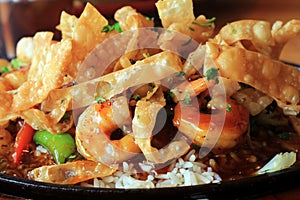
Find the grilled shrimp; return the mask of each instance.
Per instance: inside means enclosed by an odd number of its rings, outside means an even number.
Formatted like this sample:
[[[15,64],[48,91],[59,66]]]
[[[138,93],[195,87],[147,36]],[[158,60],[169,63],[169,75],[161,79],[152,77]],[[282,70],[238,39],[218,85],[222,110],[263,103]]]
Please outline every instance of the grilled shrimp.
[[[130,158],[141,151],[134,141],[134,137],[130,134],[125,135],[125,136],[118,140],[111,140],[110,137],[113,131],[125,124],[127,120],[131,118],[126,98],[121,96],[105,102],[89,106],[79,118],[75,137],[78,150],[86,159],[107,164],[119,163]],[[118,115],[114,115],[115,112]]]
[[[211,145],[212,140],[208,142],[204,140],[207,140],[213,139],[214,136],[208,134],[216,132],[210,132],[210,130],[223,125],[219,138],[216,138],[217,141],[213,147],[213,152],[219,152],[224,150],[229,149],[237,145],[248,128],[249,122],[249,115],[247,110],[243,106],[239,104],[233,99],[228,99],[227,102],[229,107],[228,107],[227,111],[223,112],[220,110],[216,110],[216,113],[210,114],[199,112],[199,107],[192,107],[188,105],[178,103],[175,107],[174,112],[173,124],[182,132],[190,138],[196,145],[200,145],[202,146],[207,144]],[[183,115],[182,110],[185,110]],[[225,114],[225,120],[223,119]]]

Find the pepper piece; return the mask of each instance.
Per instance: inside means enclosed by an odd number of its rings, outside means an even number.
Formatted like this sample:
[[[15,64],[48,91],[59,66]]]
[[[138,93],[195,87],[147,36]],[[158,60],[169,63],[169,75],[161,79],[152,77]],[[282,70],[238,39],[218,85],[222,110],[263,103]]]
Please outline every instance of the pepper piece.
[[[64,163],[66,159],[67,158],[71,155],[72,155],[75,150],[75,143],[74,139],[71,135],[67,133],[57,134],[53,134],[45,130],[41,130],[43,131],[37,131],[34,136],[33,138],[36,143],[39,144],[49,151],[50,153],[53,157],[56,163],[59,164]]]
[[[24,121],[23,125],[17,134],[14,146],[14,152],[12,155],[13,160],[14,164],[18,164],[22,158],[23,152],[23,151],[28,149],[28,146],[32,140],[35,130],[28,124],[25,122]]]

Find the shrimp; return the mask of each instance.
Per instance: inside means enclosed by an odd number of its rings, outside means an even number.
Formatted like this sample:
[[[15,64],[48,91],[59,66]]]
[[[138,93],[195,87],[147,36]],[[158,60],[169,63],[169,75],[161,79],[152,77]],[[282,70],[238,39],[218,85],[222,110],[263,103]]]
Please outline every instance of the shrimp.
[[[213,148],[213,152],[220,152],[233,147],[237,145],[241,141],[243,134],[247,131],[249,123],[249,114],[247,110],[241,105],[236,101],[232,99],[228,99],[227,101],[231,108],[226,110],[229,110],[225,113],[218,109],[214,114],[199,113],[199,107],[192,107],[188,105],[178,103],[175,107],[174,112],[173,124],[176,127],[188,137],[197,145],[205,145],[205,140],[208,140],[208,137],[214,137],[209,135],[210,129],[221,125],[225,117],[224,125],[221,131],[220,135]],[[198,115],[200,121],[196,120]],[[180,111],[184,110],[184,114]]]
[[[113,131],[125,124],[126,120],[130,119],[130,114],[126,98],[122,96],[107,101],[103,103],[98,104],[94,104],[90,106],[80,115],[77,126],[75,139],[77,144],[78,150],[86,159],[107,164],[119,163],[130,158],[140,151],[139,147],[135,144],[134,138],[132,134],[128,134],[118,140],[111,140],[110,136]],[[115,116],[114,113],[119,113]]]
[[[99,178],[111,175],[113,173],[117,170],[117,165],[109,166],[104,165],[104,164],[91,161],[83,160],[77,160],[79,161],[70,162],[58,165],[41,166],[32,170],[28,173],[28,178],[31,180],[50,183],[61,184],[74,184],[78,183],[94,178]]]
[[[157,115],[160,109],[162,109],[166,104],[163,94],[162,89],[158,88],[154,95],[147,99],[148,97],[142,99],[138,101],[136,105],[134,117],[132,121],[132,126],[134,135],[136,142],[140,148],[144,155],[147,160],[152,162],[156,164],[163,164],[178,158],[187,153],[190,147],[186,140],[182,138],[177,138],[164,147],[159,149],[156,148],[151,145],[152,132],[154,128],[156,120]]]

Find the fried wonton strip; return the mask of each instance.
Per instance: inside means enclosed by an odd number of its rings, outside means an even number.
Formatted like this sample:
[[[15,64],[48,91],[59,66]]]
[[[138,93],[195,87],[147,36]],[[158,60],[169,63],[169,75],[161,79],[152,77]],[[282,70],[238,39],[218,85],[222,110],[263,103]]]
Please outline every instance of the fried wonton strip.
[[[215,37],[214,41],[220,44],[224,42],[229,45],[235,45],[237,44],[246,48],[246,49],[259,52],[272,58],[278,59],[282,49],[285,43],[290,39],[296,36],[300,31],[300,20],[292,20],[288,22],[283,26],[282,22],[278,21],[273,24],[273,27],[270,22],[258,20],[240,20],[228,24],[223,27]]]
[[[241,82],[250,85],[286,105],[294,106],[296,112],[298,113],[300,101],[299,95],[300,81],[300,71],[293,67],[272,59],[266,56],[256,52],[250,51],[240,48],[226,46],[208,42],[206,49],[206,56],[213,61],[213,65],[207,66],[206,64],[204,72],[208,70],[208,68],[214,67],[218,68],[221,76],[231,79],[231,80]]]
[[[27,109],[43,101],[47,96],[50,91],[54,89],[59,88],[66,83],[70,81],[68,78],[69,70],[68,66],[71,60],[71,53],[72,45],[70,40],[66,40],[52,44],[52,39],[53,33],[47,32],[38,32],[34,37],[34,55],[30,69],[28,73],[28,80],[21,85],[14,93],[13,98],[12,111],[15,112]]]
[[[127,54],[133,51],[136,53],[139,53],[139,51],[134,51],[135,49],[139,49],[141,48],[137,48],[141,39],[139,39],[139,37],[143,37],[142,39],[146,40],[145,39],[145,35],[141,33],[140,28],[153,27],[155,23],[151,20],[149,20],[144,16],[140,13],[139,13],[133,8],[129,6],[124,6],[116,11],[114,17],[116,21],[118,21],[122,31],[131,31],[131,37],[128,44],[127,45],[126,52]],[[121,60],[125,56],[126,58],[126,54],[119,59]]]
[[[110,35],[101,31],[108,23],[107,19],[93,6],[89,3],[87,3],[82,13],[78,19],[74,16],[71,15],[64,12],[62,13],[59,26],[57,28],[62,31],[62,41],[68,39],[72,40],[72,60],[69,66],[70,71],[72,72],[71,77],[76,78],[76,74],[81,63],[89,52]]]
[[[133,8],[129,6],[124,6],[116,11],[114,16],[115,20],[119,22],[120,28],[121,26],[122,31],[135,30],[139,28],[148,27],[152,27],[154,26],[154,22],[153,21],[148,19],[140,13],[137,12],[136,9]]]
[[[113,173],[117,170],[117,165],[108,166],[103,164],[91,161],[81,160],[79,161],[69,162],[64,164],[56,165],[44,166],[36,168],[29,172],[28,176],[30,180],[58,184],[74,184],[88,180],[94,178],[99,178],[111,175]]]
[[[161,53],[154,55],[143,60],[137,62],[132,66],[100,77],[68,88],[59,89],[55,91],[57,94],[53,96],[53,101],[58,101],[63,98],[65,94],[69,95],[68,92],[72,95],[72,108],[74,109],[86,106],[90,104],[94,101],[96,97],[102,97],[106,99],[109,99],[117,94],[119,94],[131,87],[136,86],[142,84],[146,84],[151,82],[160,80],[182,70],[182,64],[179,56],[170,52],[161,52]]]
[[[166,103],[161,90],[158,90],[155,94],[150,100],[143,99],[138,101],[136,106],[135,113],[134,117],[132,121],[133,134],[136,142],[145,156],[147,160],[158,164],[161,163],[165,163],[171,160],[179,157],[183,155],[187,152],[190,147],[188,143],[184,139],[180,140],[175,140],[173,141],[165,147],[159,150],[151,146],[152,133],[156,122],[156,118],[158,113],[160,109],[164,107]]]
[[[300,33],[300,20],[293,19],[291,20],[284,24],[284,23],[280,21],[276,21],[273,25],[272,30],[272,35],[274,39],[277,44],[285,44],[286,42]]]
[[[8,116],[10,115],[11,106],[13,99],[13,94],[11,93],[5,92],[7,91],[0,90],[0,120],[1,118],[0,123],[1,125],[6,123],[9,118]]]
[[[33,62],[32,61],[34,50],[34,45],[33,38],[31,37],[22,37],[18,42],[16,48],[16,54],[17,58],[25,62],[29,63]]]
[[[56,28],[61,31],[63,41],[65,39],[71,39],[73,38],[73,34],[78,23],[78,18],[76,16],[72,15],[69,14],[64,11],[62,11],[60,19],[60,23]]]
[[[204,44],[208,39],[212,37],[213,33],[214,33],[215,25],[213,22],[209,25],[204,25],[202,24],[208,23],[209,19],[205,19],[207,18],[203,15],[201,15],[192,21],[193,22],[187,23],[179,22],[171,24],[168,28],[168,30],[172,31],[176,31],[186,35],[201,44]]]
[[[168,28],[171,24],[176,23],[188,24],[192,22],[195,18],[193,10],[193,1],[191,0],[160,0],[155,3],[155,5],[157,8],[159,16],[161,20],[161,22],[164,28]]]
[[[258,114],[262,111],[269,105],[272,103],[273,100],[274,99],[269,96],[253,88],[247,88],[240,90],[235,93],[234,93],[232,97],[240,102],[249,112],[252,116],[254,116]]]
[[[101,32],[101,31],[105,25],[106,26],[108,23],[107,19],[94,7],[89,3],[87,3],[84,10],[79,18],[79,19],[74,29],[72,40],[74,47],[72,51],[73,55],[73,57],[75,57],[77,61],[82,60],[84,59],[88,52],[89,52],[98,44],[106,38],[105,33]]]
[[[213,21],[209,22],[203,14],[195,18],[193,10],[193,2],[190,0],[183,1],[181,0],[160,0],[155,4],[158,10],[159,17],[160,17],[163,27],[168,29],[171,33],[165,32],[167,33],[162,34],[162,38],[160,39],[162,44],[162,49],[166,49],[166,45],[167,46],[171,45],[167,43],[173,43],[173,47],[175,42],[180,45],[186,45],[188,40],[190,38],[194,40],[199,43],[205,43],[213,35],[215,26]],[[184,39],[182,36],[178,38],[178,33],[175,32],[183,33],[188,39]],[[181,41],[183,39],[186,41]]]
[[[36,130],[46,130],[54,134],[64,133],[65,132],[71,128],[73,124],[73,117],[71,114],[70,117],[66,121],[60,122],[62,123],[57,122],[57,119],[61,119],[62,118],[55,116],[57,115],[56,113],[53,117],[53,113],[47,114],[46,114],[38,109],[29,109],[20,113],[20,117],[26,121],[29,124]],[[63,115],[65,113],[59,112]]]
[[[183,70],[184,74],[185,72],[185,77],[187,78],[194,74],[202,69],[204,62],[205,54],[206,50],[205,49],[205,45],[199,45],[196,50],[190,53],[187,58],[185,62],[184,61]]]
[[[23,83],[27,81],[27,79],[29,68],[23,68],[25,69],[21,69],[6,73],[3,75],[3,79],[7,82],[5,84],[10,87],[11,87],[11,91],[12,90],[19,88]]]
[[[61,133],[65,132],[70,129],[73,124],[73,114],[66,114],[66,112],[70,107],[72,99],[70,93],[64,93],[66,94],[60,93],[59,95],[63,95],[58,98],[54,96],[59,94],[52,92],[51,91],[46,100],[41,103],[41,109],[33,109],[35,108],[30,109],[20,112],[20,116],[29,124],[36,130],[46,130],[54,134]]]

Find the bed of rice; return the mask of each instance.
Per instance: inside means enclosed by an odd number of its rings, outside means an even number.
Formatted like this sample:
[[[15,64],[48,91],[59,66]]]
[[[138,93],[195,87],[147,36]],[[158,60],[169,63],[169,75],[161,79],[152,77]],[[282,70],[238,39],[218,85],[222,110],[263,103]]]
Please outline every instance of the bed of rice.
[[[203,184],[214,183],[220,183],[222,180],[220,176],[217,173],[213,172],[212,168],[200,162],[196,162],[196,158],[195,151],[193,150],[183,158],[177,159],[173,166],[173,169],[169,172],[162,174],[157,173],[154,169],[154,164],[149,162],[139,163],[141,169],[148,174],[146,180],[140,180],[134,177],[136,175],[136,171],[133,167],[133,165],[123,161],[123,171],[118,171],[111,175],[103,178],[95,178],[92,183],[86,183],[88,182],[81,183],[81,186],[86,187],[111,188],[153,188],[170,187],[187,186]]]

